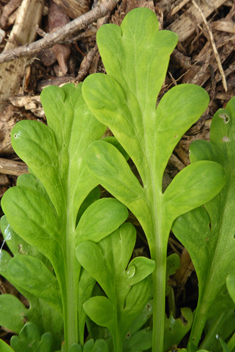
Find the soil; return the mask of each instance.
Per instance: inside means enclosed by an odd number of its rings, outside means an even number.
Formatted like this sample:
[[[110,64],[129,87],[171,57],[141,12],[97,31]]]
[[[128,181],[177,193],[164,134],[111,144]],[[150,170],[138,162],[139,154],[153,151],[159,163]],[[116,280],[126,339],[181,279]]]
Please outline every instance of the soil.
[[[126,14],[134,8],[144,6],[153,10],[157,15],[161,29],[167,29],[176,32],[179,37],[178,45],[172,54],[166,78],[160,94],[159,99],[172,87],[181,83],[193,83],[201,86],[210,94],[210,105],[198,122],[189,129],[178,144],[168,163],[165,180],[166,186],[173,177],[189,163],[189,144],[196,139],[204,139],[209,140],[210,126],[213,115],[220,108],[224,108],[234,94],[235,74],[235,55],[234,51],[235,37],[235,3],[231,0],[122,0],[104,17],[97,19],[71,35],[69,31],[65,30],[66,36],[53,45],[60,35],[58,30],[64,28],[76,18],[98,5],[96,0],[90,4],[90,0],[76,1],[58,0],[46,2],[39,1],[34,20],[27,13],[31,7],[27,5],[24,14],[26,23],[22,27],[16,20],[21,7],[29,0],[0,0],[0,52],[9,51],[16,60],[5,62],[0,53],[0,197],[10,187],[15,186],[17,177],[23,173],[28,172],[26,164],[15,154],[10,141],[10,133],[16,122],[23,119],[38,120],[46,124],[46,118],[40,102],[40,93],[44,87],[52,84],[60,86],[68,82],[78,83],[91,73],[104,71],[96,44],[96,32],[101,25],[108,22],[120,25]],[[189,254],[172,234],[169,240],[169,254],[176,252],[181,256],[181,267],[169,281],[175,292],[178,312],[182,306],[196,307],[197,299],[197,279]],[[137,226],[138,238],[134,255],[148,255],[148,248],[142,229],[132,215],[129,220]],[[3,277],[0,281],[0,294],[11,293],[19,297],[27,304],[24,299]],[[37,44],[40,38],[48,38],[46,33],[55,34],[46,48]],[[31,51],[30,44],[27,56],[19,53],[23,44],[35,43],[36,51]],[[12,333],[0,328],[0,338],[8,341]],[[32,35],[25,38],[23,34],[26,26]],[[105,0],[103,4],[104,8],[111,1]],[[0,246],[4,238],[0,237]],[[0,216],[4,215],[0,209]]]

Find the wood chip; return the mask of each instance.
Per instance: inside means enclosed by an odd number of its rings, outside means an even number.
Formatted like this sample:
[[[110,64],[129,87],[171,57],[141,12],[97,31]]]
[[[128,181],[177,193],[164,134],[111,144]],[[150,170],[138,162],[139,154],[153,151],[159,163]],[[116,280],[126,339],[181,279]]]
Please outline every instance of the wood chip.
[[[173,16],[174,15],[186,5],[190,0],[179,0],[173,5],[170,16]]]
[[[42,12],[44,4],[44,1],[30,0],[23,0],[18,12],[17,18],[6,45],[4,51],[11,49],[13,49],[18,46],[34,41],[36,34],[35,26],[40,22],[42,16]],[[15,93],[19,86],[24,73],[24,70],[27,62],[27,58],[22,58],[18,60],[13,62],[1,64],[0,69],[0,102],[4,101]],[[1,112],[2,107],[0,107]]]
[[[0,185],[3,186],[9,186],[10,184],[9,177],[8,179],[7,175],[3,174],[0,174]]]
[[[45,119],[45,114],[41,104],[40,97],[39,95],[34,95],[36,96],[15,96],[9,99],[13,106],[23,108],[26,110],[30,110],[35,116]]]
[[[231,33],[233,33],[234,35],[235,31],[235,23],[231,21],[219,20],[220,21],[216,21],[212,23],[212,29],[217,29],[215,30]]]
[[[195,29],[195,25],[192,21],[191,18],[195,18],[196,22],[198,25],[202,23],[203,22],[202,18],[196,8],[192,5],[185,13],[180,16],[178,20],[174,21],[171,25],[166,28],[176,33],[178,35],[179,39],[181,42],[187,39],[190,35],[194,33]],[[201,9],[204,14],[206,18],[210,15],[218,8],[225,3],[226,0],[213,0],[213,7],[210,6],[204,3],[201,3]]]
[[[74,19],[84,14],[90,10],[89,5],[89,0],[54,0],[54,1],[64,12],[66,14],[70,17]]]
[[[6,159],[0,158],[0,173],[3,174],[19,176],[25,173],[28,173],[28,169],[27,165],[23,162],[10,160],[11,159]]]

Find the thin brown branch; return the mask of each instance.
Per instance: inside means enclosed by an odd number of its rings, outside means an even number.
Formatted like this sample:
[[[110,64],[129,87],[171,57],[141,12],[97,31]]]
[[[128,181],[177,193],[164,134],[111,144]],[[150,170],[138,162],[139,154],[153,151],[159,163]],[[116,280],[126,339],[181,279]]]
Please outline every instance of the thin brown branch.
[[[221,62],[219,54],[214,40],[213,35],[210,29],[204,14],[201,9],[194,0],[192,0],[193,5],[195,6],[200,13],[204,23],[208,31],[212,47],[218,66],[220,73],[222,77],[222,81],[223,85],[225,91],[227,91],[227,84],[226,79],[223,68]]]
[[[81,82],[85,77],[87,75],[91,65],[98,51],[98,48],[97,43],[84,58],[82,62],[81,63],[78,75],[75,79],[75,82]],[[98,21],[97,22],[97,29],[102,25],[108,23],[109,20],[111,15],[111,12],[109,12],[105,17]],[[101,21],[101,23],[98,22]]]
[[[18,7],[20,6],[21,0],[11,0],[4,6],[0,19],[0,26],[3,30],[4,29],[7,23],[8,18],[10,14],[14,12],[17,8]]]
[[[95,56],[98,50],[97,43],[84,58],[80,66],[79,72],[77,77],[76,77],[75,81],[81,82],[85,77],[86,76],[88,71]]]
[[[119,0],[107,0],[101,2],[98,6],[93,9],[85,14],[77,18],[58,30],[52,33],[48,34],[43,38],[39,40],[28,45],[21,46],[13,49],[14,50],[8,50],[4,52],[0,55],[0,63],[12,61],[17,59],[21,57],[29,57],[33,56],[43,49],[51,47],[60,42],[76,34],[80,30],[86,28],[90,24],[98,19],[107,15],[111,11],[115,8]]]

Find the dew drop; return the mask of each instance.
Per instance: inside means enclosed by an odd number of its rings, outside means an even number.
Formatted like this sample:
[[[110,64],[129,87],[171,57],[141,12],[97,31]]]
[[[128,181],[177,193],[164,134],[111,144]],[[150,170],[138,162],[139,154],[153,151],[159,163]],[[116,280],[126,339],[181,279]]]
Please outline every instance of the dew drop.
[[[127,278],[131,278],[135,275],[136,271],[136,269],[135,265],[132,265],[131,268],[130,266],[126,272],[126,276]]]
[[[8,241],[12,239],[12,234],[10,230],[10,226],[9,223],[5,229],[4,234],[5,234],[2,244],[0,248],[0,252],[3,248],[4,244]]]

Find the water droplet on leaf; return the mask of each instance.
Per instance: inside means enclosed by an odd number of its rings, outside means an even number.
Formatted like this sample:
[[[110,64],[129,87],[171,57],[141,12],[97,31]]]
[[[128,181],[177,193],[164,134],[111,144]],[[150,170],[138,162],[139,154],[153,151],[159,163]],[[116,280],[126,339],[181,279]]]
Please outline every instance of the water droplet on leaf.
[[[133,264],[131,267],[130,266],[126,272],[126,274],[127,278],[131,278],[135,275],[136,271],[136,268]]]

